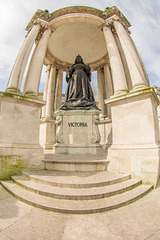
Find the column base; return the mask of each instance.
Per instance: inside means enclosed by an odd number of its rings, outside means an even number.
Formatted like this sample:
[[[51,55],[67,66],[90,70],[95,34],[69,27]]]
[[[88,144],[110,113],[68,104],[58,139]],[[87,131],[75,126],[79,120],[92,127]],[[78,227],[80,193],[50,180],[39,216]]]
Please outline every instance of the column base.
[[[5,92],[11,94],[18,95],[22,95],[22,94],[19,89],[12,87],[10,87],[6,89]]]
[[[114,95],[113,95],[109,98],[113,98],[118,96],[122,96],[128,94],[129,91],[127,90],[119,90],[115,92]]]
[[[139,84],[137,84],[133,86],[133,90],[130,91],[130,92],[134,91],[133,92],[138,90],[145,89],[149,88],[149,86],[148,86],[143,83]]]
[[[38,94],[38,93],[30,91],[27,92],[26,91],[24,96],[28,98],[40,98]]]

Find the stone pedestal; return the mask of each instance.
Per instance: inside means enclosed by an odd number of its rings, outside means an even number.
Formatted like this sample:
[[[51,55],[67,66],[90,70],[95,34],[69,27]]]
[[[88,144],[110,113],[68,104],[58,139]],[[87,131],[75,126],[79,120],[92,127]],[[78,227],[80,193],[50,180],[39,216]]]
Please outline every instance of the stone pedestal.
[[[99,117],[100,111],[98,110],[72,110],[68,111],[60,110],[55,112],[56,118],[56,143],[53,148],[54,152],[55,153],[66,154],[95,154],[102,153],[102,147],[100,143],[100,135],[99,130],[97,125],[99,121]]]
[[[43,100],[35,99],[26,99],[25,97],[21,96],[12,95],[7,93],[2,93],[1,91],[0,96],[0,156],[6,159],[6,164],[8,164],[8,159],[12,159],[12,165],[14,165],[14,159],[18,159],[18,163],[17,167],[18,169],[23,168],[34,168],[38,169],[44,167],[41,161],[44,155],[43,150],[39,143],[39,136],[40,114],[40,109],[44,104]],[[9,166],[10,169],[15,167],[13,166]]]
[[[107,160],[111,161],[110,162],[109,167],[110,170],[120,172],[131,173],[131,175],[143,180],[144,183],[151,183],[156,186],[160,173],[159,165],[160,161],[160,157],[159,152],[160,148],[159,143],[159,128],[157,112],[158,99],[153,88],[148,88],[143,90],[134,92],[130,92],[129,94],[106,100],[105,102],[111,106],[112,116],[112,122],[113,142],[111,146],[108,151],[108,155]]]
[[[41,119],[40,128],[40,144],[45,150],[49,149],[53,149],[53,145],[55,144],[55,120],[51,119]]]

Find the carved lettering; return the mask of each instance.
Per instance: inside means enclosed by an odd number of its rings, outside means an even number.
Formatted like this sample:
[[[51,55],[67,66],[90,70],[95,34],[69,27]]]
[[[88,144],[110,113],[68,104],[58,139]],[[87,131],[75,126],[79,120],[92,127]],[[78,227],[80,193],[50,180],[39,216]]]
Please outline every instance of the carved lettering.
[[[88,127],[87,124],[88,123],[82,122],[68,122],[68,126],[71,127]]]

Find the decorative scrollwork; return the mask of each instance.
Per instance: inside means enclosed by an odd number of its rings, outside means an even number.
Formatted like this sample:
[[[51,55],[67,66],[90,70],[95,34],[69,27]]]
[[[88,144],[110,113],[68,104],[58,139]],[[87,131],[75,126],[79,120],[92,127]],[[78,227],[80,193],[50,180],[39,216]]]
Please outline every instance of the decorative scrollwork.
[[[100,119],[98,115],[93,115],[92,119],[93,125],[92,130],[93,128],[92,137],[91,135],[91,140],[90,140],[92,144],[95,143],[99,143],[101,139],[98,127],[98,122],[99,124]]]
[[[57,115],[59,116],[56,116],[56,120],[55,123],[56,125],[60,125],[62,123],[62,119],[63,119],[61,115]]]
[[[63,128],[62,123],[63,117],[60,115],[59,114],[56,118],[55,125],[56,123],[56,142],[59,143],[64,143],[63,136]]]

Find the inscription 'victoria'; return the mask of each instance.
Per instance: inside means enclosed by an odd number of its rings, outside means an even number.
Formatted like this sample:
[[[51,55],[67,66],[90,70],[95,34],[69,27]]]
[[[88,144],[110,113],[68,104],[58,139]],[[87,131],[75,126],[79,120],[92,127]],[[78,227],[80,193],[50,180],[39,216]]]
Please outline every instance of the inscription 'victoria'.
[[[71,127],[88,127],[87,124],[88,123],[82,122],[72,122],[68,123],[68,126]]]

